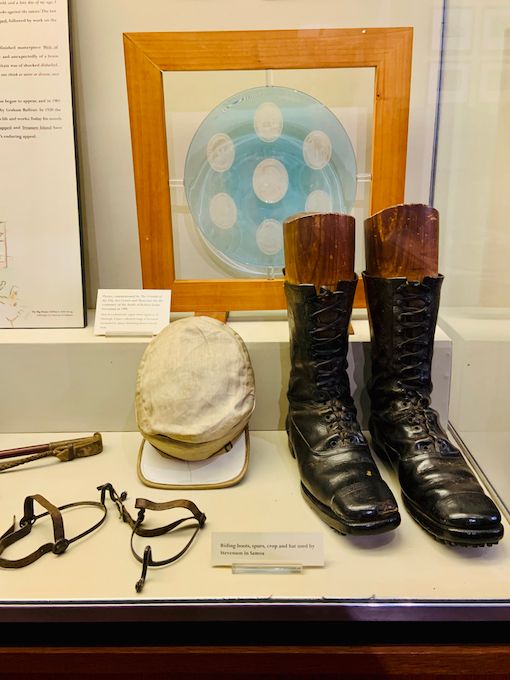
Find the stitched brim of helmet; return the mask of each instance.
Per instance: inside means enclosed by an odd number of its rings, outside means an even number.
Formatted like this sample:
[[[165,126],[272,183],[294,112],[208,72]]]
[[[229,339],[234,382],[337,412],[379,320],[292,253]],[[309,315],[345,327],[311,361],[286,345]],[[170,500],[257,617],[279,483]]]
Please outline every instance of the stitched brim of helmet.
[[[137,470],[140,480],[147,486],[166,489],[204,489],[223,488],[237,484],[246,474],[249,458],[249,435],[247,427],[242,434],[237,438],[230,450],[212,456],[204,460],[194,461],[187,461],[171,457],[160,452],[146,440],[142,440],[139,452]]]

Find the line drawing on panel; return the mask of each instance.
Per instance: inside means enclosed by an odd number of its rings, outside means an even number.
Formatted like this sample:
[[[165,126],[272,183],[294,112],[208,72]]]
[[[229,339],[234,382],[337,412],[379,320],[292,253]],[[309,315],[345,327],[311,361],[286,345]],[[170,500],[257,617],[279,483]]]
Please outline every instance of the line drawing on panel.
[[[5,221],[0,221],[0,268],[4,268],[4,269],[8,267],[8,261],[7,238],[7,225]]]

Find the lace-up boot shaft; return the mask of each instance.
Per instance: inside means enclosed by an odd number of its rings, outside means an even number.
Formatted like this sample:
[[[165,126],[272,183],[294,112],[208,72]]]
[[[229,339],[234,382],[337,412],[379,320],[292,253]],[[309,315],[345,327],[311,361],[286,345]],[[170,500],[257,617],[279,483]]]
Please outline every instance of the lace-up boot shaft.
[[[290,401],[299,401],[323,402],[334,397],[342,398],[353,407],[347,371],[348,327],[357,280],[342,283],[334,293],[324,288],[318,296],[313,285],[285,285],[288,307],[288,314],[290,334],[291,370],[288,395]]]
[[[503,530],[499,513],[493,502],[487,497],[459,451],[449,440],[439,421],[438,413],[429,406],[432,388],[431,373],[434,338],[443,276],[427,277],[421,282],[412,282],[402,278],[380,278],[363,274],[371,330],[372,376],[369,386],[371,404],[370,429],[374,450],[392,463],[398,473],[404,501],[413,518],[438,540],[459,545],[482,545],[495,543],[501,538]]]
[[[382,405],[390,399],[405,399],[411,395],[429,402],[432,389],[431,370],[434,336],[438,313],[440,293],[443,277],[432,278],[427,276],[422,283],[408,281],[400,278],[381,279],[364,275],[364,279],[372,337],[372,358],[373,366],[371,388],[371,395],[374,406],[381,400]]]
[[[285,284],[289,316],[291,368],[288,391],[289,409],[287,424],[290,449],[298,463],[303,494],[308,503],[326,523],[342,533],[378,533],[396,527],[400,521],[395,500],[376,467],[358,423],[347,372],[348,327],[357,280],[339,282],[335,291],[324,289],[318,295],[314,286]]]

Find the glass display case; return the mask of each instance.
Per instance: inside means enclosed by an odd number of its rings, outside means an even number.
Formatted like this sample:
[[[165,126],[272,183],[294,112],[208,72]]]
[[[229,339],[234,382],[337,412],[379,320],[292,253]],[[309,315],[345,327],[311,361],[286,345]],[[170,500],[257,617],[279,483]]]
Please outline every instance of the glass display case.
[[[132,0],[126,4],[70,1],[84,264],[90,308],[99,288],[173,288],[172,324],[197,313],[221,316],[246,346],[255,377],[256,407],[250,421],[249,466],[241,482],[228,488],[171,490],[144,486],[136,471],[141,438],[134,413],[137,372],[150,338],[138,336],[94,336],[92,321],[85,329],[0,329],[2,365],[1,448],[10,461],[13,449],[102,432],[103,452],[63,463],[54,456],[12,468],[0,466],[0,507],[5,521],[0,540],[0,616],[6,632],[0,657],[10,678],[29,670],[52,674],[59,659],[84,673],[109,674],[114,661],[124,674],[160,673],[171,664],[181,675],[255,672],[262,677],[333,674],[342,663],[345,677],[415,677],[489,673],[503,677],[510,663],[505,625],[510,618],[510,474],[506,384],[510,369],[510,294],[505,182],[509,173],[510,2],[474,0],[376,3],[332,3],[320,0],[313,11],[303,0],[292,3],[256,1],[243,19],[231,0],[221,0],[200,17],[178,0],[169,4],[185,14],[168,18],[166,3],[150,0],[145,16]],[[497,509],[504,534],[472,546],[453,545],[452,534],[429,531],[413,514],[396,472],[376,451],[358,484],[380,473],[400,511],[400,526],[367,536],[327,521],[328,510],[308,497],[301,464],[289,453],[289,379],[296,365],[295,312],[287,313],[283,225],[293,213],[349,212],[353,217],[353,269],[359,280],[348,333],[347,374],[360,428],[370,446],[371,385],[374,311],[366,312],[370,282],[360,283],[371,254],[364,235],[372,215],[397,204],[435,208],[439,217],[439,275],[444,275],[437,321],[430,329],[432,404],[445,431],[444,446],[458,447],[471,474]],[[250,551],[263,534],[278,535],[286,545],[310,535],[323,547],[323,562],[315,566],[291,565],[289,556],[274,563],[213,566],[215,537],[234,532]],[[187,498],[203,513],[201,529],[181,554],[195,527],[150,538],[133,534],[124,512],[136,519],[136,498],[159,504]],[[62,512],[65,541],[96,526],[99,500],[107,518],[94,531],[59,550],[58,520],[30,518],[24,499],[40,493],[52,506],[86,503]],[[393,69],[405,83],[389,87],[380,73],[385,31],[405,42],[406,64],[392,53]],[[147,569],[143,591],[136,588],[141,568],[136,558],[150,543],[153,560],[180,554],[171,564]],[[8,526],[14,514],[33,528],[12,546]],[[22,559],[48,543],[48,552],[21,569],[5,563]],[[322,354],[321,375],[329,386],[334,370]],[[412,330],[407,347],[416,355],[424,341]],[[63,647],[65,630],[75,630],[75,651]],[[102,495],[98,488],[110,482],[120,496]],[[0,220],[0,278],[6,251]],[[407,255],[420,259],[431,246],[427,243]],[[182,518],[166,509],[161,524]],[[416,315],[415,297],[401,314]],[[363,444],[350,424],[351,445]],[[326,324],[317,335],[331,343]],[[353,41],[343,54],[342,35]],[[191,43],[196,62],[187,63]]]

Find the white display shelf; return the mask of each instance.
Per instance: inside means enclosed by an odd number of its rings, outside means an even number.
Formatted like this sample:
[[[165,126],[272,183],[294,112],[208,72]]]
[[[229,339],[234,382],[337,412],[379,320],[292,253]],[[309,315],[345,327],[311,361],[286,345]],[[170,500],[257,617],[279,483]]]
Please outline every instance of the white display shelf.
[[[13,514],[21,515],[25,495],[40,493],[56,504],[100,498],[96,486],[110,481],[118,491],[128,491],[127,507],[133,510],[135,498],[141,496],[158,502],[187,496],[207,514],[207,525],[187,555],[170,567],[151,569],[143,593],[137,596],[134,586],[140,574],[140,566],[130,553],[130,528],[119,521],[116,508],[110,502],[107,522],[94,534],[75,544],[62,556],[47,555],[23,570],[0,570],[0,615],[4,621],[65,620],[176,620],[298,617],[319,619],[402,620],[441,620],[468,617],[510,619],[510,587],[507,576],[510,557],[505,538],[497,547],[478,549],[451,548],[435,542],[409,517],[401,502],[402,524],[394,533],[368,538],[343,537],[329,529],[308,507],[301,496],[297,465],[288,452],[284,424],[287,409],[286,390],[290,367],[288,326],[285,311],[256,315],[249,313],[230,314],[229,323],[246,341],[255,371],[257,406],[251,421],[251,460],[248,474],[240,485],[225,490],[171,492],[144,487],[135,474],[140,435],[135,431],[134,394],[137,367],[149,338],[94,337],[92,324],[83,329],[57,330],[1,330],[2,373],[0,449],[84,435],[99,429],[103,434],[105,449],[101,455],[64,464],[51,460],[0,474],[0,512],[6,528]],[[211,531],[277,531],[320,532],[324,535],[326,564],[294,575],[248,574],[233,575],[230,569],[210,567]],[[370,339],[365,310],[354,310],[349,352],[349,370],[352,390],[364,425],[368,415],[366,385]],[[443,423],[447,422],[452,342],[440,328],[436,333],[433,368],[434,402]],[[50,523],[43,522],[25,539],[9,550],[10,557],[23,555],[49,539]],[[65,518],[68,535],[93,523],[98,511],[72,511]],[[155,559],[162,559],[174,552],[174,536],[154,539]],[[381,466],[384,477],[400,498],[394,475]]]
[[[510,308],[458,307],[440,309],[439,324],[452,340],[453,346],[452,380],[450,410],[450,420],[459,431],[485,432],[508,431],[509,425],[508,419],[509,415],[507,394],[510,371]]]
[[[467,431],[459,433],[466,451],[478,473],[496,497],[500,507],[506,517],[510,522],[510,464],[509,460],[510,444],[510,431],[505,431],[480,432]]]
[[[497,496],[501,507],[508,519],[510,515],[510,465],[508,453],[510,449],[509,416],[507,393],[510,373],[510,308],[468,307],[447,308],[440,309],[439,324],[452,340],[453,346],[451,398],[449,418],[452,425],[459,434],[473,463]]]
[[[134,399],[137,368],[149,339],[141,337],[113,337],[95,336],[93,332],[94,314],[89,311],[89,327],[79,329],[43,330],[39,329],[23,330],[18,329],[0,330],[1,383],[0,398],[0,432],[103,431],[135,431]],[[244,339],[251,357],[256,380],[256,408],[251,420],[253,430],[283,430],[287,408],[286,393],[290,368],[288,324],[285,311],[259,314],[231,313],[228,324]],[[366,391],[367,368],[366,361],[370,346],[369,329],[365,310],[355,310],[348,357],[351,387],[363,427],[368,423],[368,399]],[[446,334],[438,328],[436,336],[433,370],[434,393],[433,400],[443,422],[447,421],[451,367],[451,342]],[[183,315],[172,315],[173,320]]]
[[[153,489],[143,486],[136,476],[136,458],[141,436],[137,433],[104,433],[104,452],[97,456],[68,463],[49,460],[0,474],[0,514],[6,529],[13,515],[21,516],[25,495],[39,493],[55,504],[98,499],[97,485],[110,481],[118,492],[128,491],[127,507],[132,510],[137,496],[160,502],[183,497],[193,500],[207,516],[207,523],[188,553],[173,565],[150,570],[142,594],[136,594],[134,586],[140,575],[140,565],[130,553],[130,527],[120,522],[115,505],[108,501],[108,516],[104,525],[93,534],[74,544],[61,556],[47,554],[31,566],[17,570],[0,569],[0,619],[9,620],[59,619],[71,610],[77,618],[200,618],[212,609],[218,619],[253,605],[277,615],[280,607],[299,609],[304,617],[307,608],[314,608],[315,616],[366,620],[395,618],[399,620],[446,619],[451,615],[471,618],[510,619],[510,531],[505,519],[505,539],[491,548],[457,548],[437,543],[412,520],[400,502],[402,524],[397,530],[376,537],[344,537],[328,528],[302,500],[297,465],[288,452],[285,432],[251,432],[251,459],[248,474],[240,484],[229,489],[179,492]],[[299,575],[232,574],[230,567],[211,568],[211,535],[213,531],[321,532],[325,540],[325,567],[306,569]],[[51,538],[50,522],[38,521],[31,535],[10,548],[3,556],[20,557]],[[94,522],[99,513],[93,510],[74,510],[64,516],[68,536]],[[60,433],[2,435],[2,445],[11,447],[62,438]],[[176,552],[175,536],[169,535],[155,539],[139,539],[140,551],[150,541],[157,560]],[[380,465],[381,471],[399,499],[400,495],[394,475]],[[153,520],[161,525],[163,517],[157,516]]]

